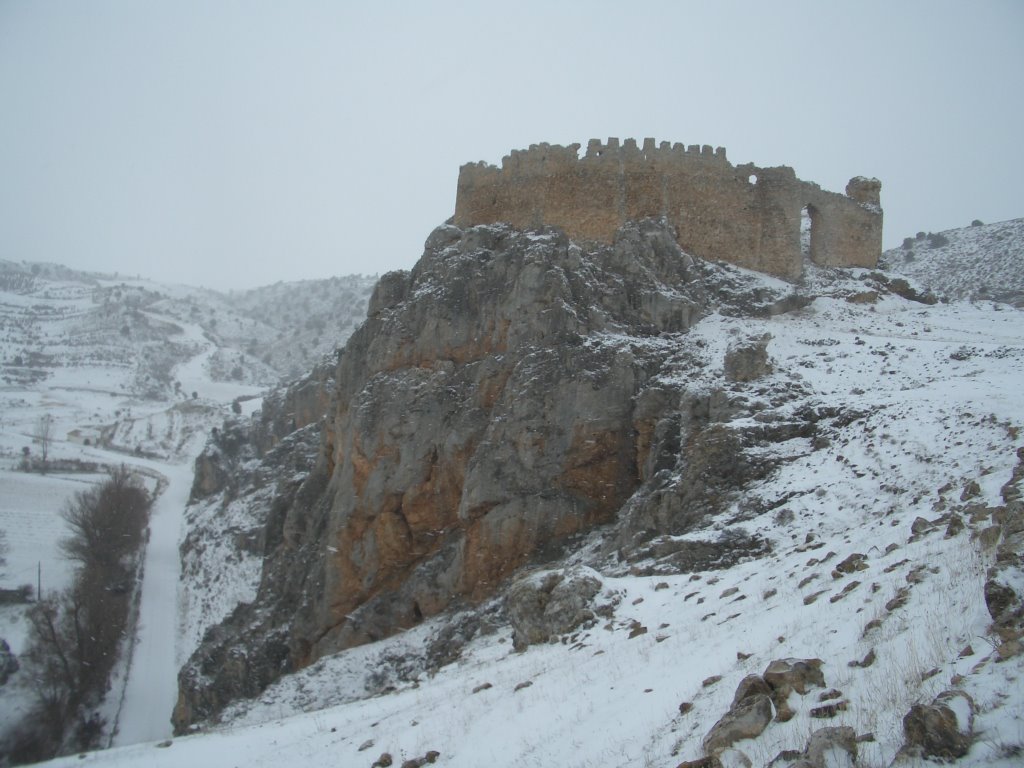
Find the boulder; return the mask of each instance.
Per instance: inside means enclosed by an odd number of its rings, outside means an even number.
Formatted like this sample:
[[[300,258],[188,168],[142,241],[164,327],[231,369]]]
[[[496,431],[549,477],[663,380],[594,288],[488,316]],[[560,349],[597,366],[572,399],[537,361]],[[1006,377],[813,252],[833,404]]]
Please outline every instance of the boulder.
[[[789,658],[771,661],[762,676],[772,691],[771,697],[776,709],[776,720],[781,723],[789,720],[795,715],[787,702],[792,691],[804,696],[811,687],[825,687],[825,680],[820,668],[823,662],[819,659],[802,659]]]
[[[1015,590],[1002,580],[989,577],[984,586],[984,595],[988,611],[994,622],[999,626],[1008,626],[1019,620],[1024,613],[1024,604]],[[999,576],[998,570],[992,569],[989,576]]]
[[[730,344],[725,354],[724,367],[725,376],[727,380],[737,382],[751,382],[768,374],[772,371],[767,352],[767,345],[773,336],[766,334]]]
[[[931,530],[933,526],[929,520],[919,516],[912,522],[911,529],[912,534],[919,535]]]
[[[853,553],[836,565],[833,574],[833,578],[838,578],[842,575],[850,574],[867,568],[866,555],[859,553]]]
[[[821,728],[813,732],[805,750],[805,760],[815,768],[839,768],[843,766],[854,766],[857,756],[857,746],[856,733],[853,728],[846,726]]]
[[[925,757],[947,760],[963,757],[969,751],[973,738],[974,702],[968,695],[961,691],[946,691],[941,694],[929,705],[913,705],[903,720],[906,747],[915,750]]]
[[[532,574],[513,584],[509,590],[506,605],[513,632],[513,642],[516,650],[523,650],[531,644],[543,643],[555,637],[572,631],[595,616],[590,606],[602,585],[600,578],[594,570],[583,567],[558,571],[550,571]]]
[[[716,755],[741,740],[758,737],[772,721],[773,709],[770,697],[764,694],[752,694],[728,711],[711,729],[702,741],[705,754]]]
[[[823,663],[821,659],[802,659],[788,658],[779,660],[773,660],[768,666],[762,676],[764,680],[777,695],[785,692],[786,697],[791,690],[803,695],[812,687],[825,687],[825,680],[821,668]]]
[[[746,699],[756,695],[764,695],[771,696],[772,690],[760,675],[749,675],[740,681],[734,696],[731,708],[735,708]]]

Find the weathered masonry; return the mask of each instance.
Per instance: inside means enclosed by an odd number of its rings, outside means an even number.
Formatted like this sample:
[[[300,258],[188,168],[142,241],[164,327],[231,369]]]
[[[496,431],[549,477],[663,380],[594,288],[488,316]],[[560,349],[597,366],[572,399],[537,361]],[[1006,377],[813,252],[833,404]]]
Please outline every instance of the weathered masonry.
[[[454,221],[460,227],[504,221],[522,229],[556,226],[573,238],[611,242],[617,229],[627,221],[663,215],[676,230],[681,248],[704,259],[724,261],[786,278],[800,276],[805,253],[820,266],[874,267],[881,252],[882,230],[879,180],[855,176],[847,185],[845,195],[822,190],[818,185],[798,179],[790,166],[763,168],[750,164],[732,166],[721,148],[644,140],[642,148],[632,139],[609,139],[606,145],[592,138],[583,157],[579,157],[580,145],[533,145],[527,150],[513,150],[499,168],[480,162],[461,166]],[[809,244],[800,227],[806,214],[810,221]]]

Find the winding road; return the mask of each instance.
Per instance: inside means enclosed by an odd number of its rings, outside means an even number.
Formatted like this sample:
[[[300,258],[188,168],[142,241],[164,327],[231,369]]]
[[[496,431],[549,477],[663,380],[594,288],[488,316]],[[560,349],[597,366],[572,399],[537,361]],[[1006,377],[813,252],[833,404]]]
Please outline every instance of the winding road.
[[[179,548],[185,510],[193,481],[194,461],[206,441],[207,431],[201,428],[189,438],[176,464],[122,457],[118,458],[135,466],[160,473],[166,480],[166,486],[155,502],[151,514],[149,539],[144,558],[138,622],[128,665],[127,676],[113,725],[112,747],[168,738],[173,733],[170,718],[177,699],[179,616],[180,607],[178,591],[181,571]],[[196,343],[200,351],[189,360],[178,365],[173,373],[185,392],[196,392],[202,399],[226,404],[239,395],[256,393],[258,388],[209,380],[206,364],[216,348],[199,326],[177,323],[184,328],[187,339]]]

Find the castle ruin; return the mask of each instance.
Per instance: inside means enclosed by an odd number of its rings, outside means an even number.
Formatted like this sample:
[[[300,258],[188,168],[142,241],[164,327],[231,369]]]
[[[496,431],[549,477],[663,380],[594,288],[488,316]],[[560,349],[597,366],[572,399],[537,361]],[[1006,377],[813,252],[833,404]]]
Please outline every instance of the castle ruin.
[[[722,148],[645,140],[640,148],[635,140],[610,138],[606,144],[592,138],[583,157],[579,157],[580,145],[533,145],[527,150],[513,150],[499,168],[482,162],[463,165],[460,170],[454,220],[458,227],[504,222],[519,228],[561,227],[571,238],[611,242],[617,229],[630,220],[664,216],[677,232],[679,245],[687,252],[708,260],[721,260],[792,280],[801,274],[805,252],[816,265],[874,268],[881,252],[882,224],[879,180],[860,177],[851,178],[844,195],[823,190],[818,185],[798,179],[790,166],[762,168],[749,163],[733,167]],[[802,246],[802,223],[805,213],[810,219],[809,247]]]

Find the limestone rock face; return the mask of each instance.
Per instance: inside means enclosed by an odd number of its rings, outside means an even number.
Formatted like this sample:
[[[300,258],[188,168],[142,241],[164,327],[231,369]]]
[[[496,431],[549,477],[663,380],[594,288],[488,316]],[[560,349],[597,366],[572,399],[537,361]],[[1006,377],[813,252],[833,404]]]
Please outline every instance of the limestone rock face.
[[[329,388],[320,459],[284,509],[274,509],[262,538],[268,543],[257,601],[241,607],[208,638],[179,675],[178,730],[217,713],[234,695],[251,695],[273,675],[299,668],[324,655],[390,635],[456,604],[486,599],[521,565],[553,560],[572,537],[612,520],[653,468],[652,453],[671,450],[679,424],[663,412],[678,407],[679,395],[653,389],[652,379],[679,346],[659,342],[659,335],[683,332],[701,317],[710,300],[699,265],[679,249],[669,226],[651,221],[624,226],[612,245],[579,246],[557,231],[523,233],[501,225],[468,228],[441,226],[428,239],[425,253],[412,271],[386,275],[376,288],[365,323],[352,335],[325,387],[310,381],[276,411],[292,415],[295,426],[314,417]]]

